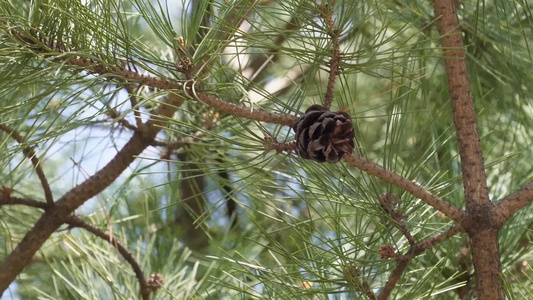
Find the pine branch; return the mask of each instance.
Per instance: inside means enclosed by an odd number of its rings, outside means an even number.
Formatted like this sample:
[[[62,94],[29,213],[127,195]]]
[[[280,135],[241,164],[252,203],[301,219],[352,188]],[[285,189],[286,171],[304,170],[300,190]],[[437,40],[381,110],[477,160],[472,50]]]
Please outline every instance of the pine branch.
[[[437,0],[434,3],[435,13],[442,43],[449,89],[453,111],[456,133],[459,149],[466,204],[469,214],[474,214],[473,210],[490,203],[486,182],[486,177],[477,125],[476,118],[467,70],[464,47],[461,37],[460,27],[453,0]]]
[[[187,99],[196,100],[209,106],[238,117],[242,117],[253,120],[290,126],[296,121],[296,117],[286,114],[277,114],[255,109],[256,110],[224,101],[218,97],[199,90],[197,91],[195,87],[195,82],[190,81],[180,84],[157,78],[148,75],[144,75],[119,67],[106,67],[94,62],[80,58],[71,58],[67,61],[72,65],[77,66],[100,75],[114,75],[123,77],[129,81],[138,82],[146,86],[150,86],[165,90],[182,90]]]
[[[140,266],[131,253],[118,241],[114,237],[103,231],[97,228],[93,225],[83,220],[77,216],[71,216],[64,222],[72,227],[76,227],[83,228],[98,237],[114,246],[123,257],[131,266],[136,276],[140,286],[140,292],[143,300],[149,300],[151,291],[148,285],[143,272]]]
[[[167,99],[167,103],[162,103],[156,110],[158,114],[151,117],[143,126],[143,130],[135,132],[126,144],[109,163],[92,176],[65,194],[49,208],[45,212],[17,246],[4,261],[0,263],[0,294],[4,292],[15,279],[30,262],[35,253],[41,248],[44,243],[62,224],[66,222],[71,214],[86,201],[101,192],[111,184],[154,140],[157,134],[165,123],[165,119],[173,115],[179,105],[183,102],[183,98],[171,94]]]
[[[469,234],[476,276],[476,286],[479,299],[505,299],[501,274],[500,252],[498,248],[498,232],[500,228],[495,220],[493,206],[489,198],[480,140],[477,128],[476,118],[467,70],[464,47],[461,36],[459,21],[453,0],[434,0],[435,15],[441,39],[450,95],[459,150],[466,205],[466,223],[461,223]]]
[[[351,155],[344,155],[344,160],[349,164],[371,175],[375,176],[400,188],[406,191],[425,202],[434,208],[443,213],[460,224],[464,224],[466,217],[463,211],[454,206],[416,184],[395,173],[352,153]]]
[[[459,233],[465,231],[460,225],[456,225],[445,232],[432,237],[415,244],[411,244],[409,251],[404,255],[394,257],[397,263],[388,280],[378,296],[377,300],[386,300],[390,295],[407,268],[410,261],[431,247],[452,237]],[[406,229],[408,235],[412,237],[411,233]]]
[[[28,146],[23,146],[27,143],[22,136],[14,129],[9,126],[4,124],[0,124],[0,129],[8,134],[15,140],[23,147],[23,153],[32,163],[43,188],[47,204],[52,205],[54,202],[52,192],[50,186],[39,161],[33,148]]]
[[[328,30],[328,34],[331,38],[333,50],[332,57],[329,63],[329,74],[326,93],[325,96],[324,105],[329,109],[331,106],[333,99],[334,89],[336,76],[339,72],[339,64],[341,56],[340,52],[339,41],[339,32],[336,28],[332,17],[334,9],[335,1],[333,0],[330,3],[321,7],[321,12]]]
[[[421,254],[425,251],[437,244],[450,238],[454,236],[459,233],[463,232],[466,230],[460,225],[455,225],[449,229],[445,232],[424,240],[416,244],[414,248],[413,255],[417,256]]]
[[[157,110],[157,114],[153,116],[143,126],[142,131],[135,132],[130,140],[106,166],[81,184],[72,189],[60,198],[55,205],[46,211],[15,249],[0,265],[0,289],[2,293],[30,261],[34,254],[57,228],[66,221],[70,214],[87,200],[101,192],[108,186],[132,163],[136,156],[154,142],[155,137],[164,125],[167,118],[173,114],[178,106],[182,104],[184,99],[181,95],[175,95],[171,93],[168,98],[168,102],[160,105]],[[229,103],[223,101],[217,97],[199,91],[195,92],[194,84],[179,84],[133,72],[122,67],[116,66],[111,67],[102,65],[94,61],[76,57],[66,58],[57,58],[53,60],[60,60],[74,66],[77,66],[94,74],[119,77],[123,80],[137,82],[144,85],[156,87],[163,89],[178,89],[183,88],[183,92],[187,95],[187,89],[191,89],[195,99],[220,110],[238,116],[256,120],[281,124],[291,126],[297,118],[290,115],[278,115],[262,111],[255,111]],[[10,32],[26,43],[35,44],[33,40],[17,32]]]
[[[252,120],[290,126],[296,121],[296,117],[286,114],[276,113],[272,113],[261,110],[245,107],[224,101],[218,97],[204,92],[195,88],[195,81],[191,80],[183,82],[176,82],[141,74],[137,72],[126,69],[125,66],[106,66],[96,61],[78,57],[58,56],[58,52],[63,54],[68,55],[61,47],[54,49],[44,48],[35,42],[36,37],[27,37],[22,33],[11,29],[11,34],[19,40],[32,46],[36,46],[38,51],[49,56],[54,56],[53,61],[56,61],[78,67],[92,74],[103,75],[121,82],[127,82],[136,83],[157,88],[164,90],[182,90],[181,96],[185,96],[189,99],[201,102],[209,106],[238,117],[243,117]]]
[[[408,252],[404,255],[397,255],[391,245],[383,246],[380,250],[382,258],[394,258],[396,261],[396,266],[378,297],[379,300],[383,300],[388,298],[399,280],[407,268],[409,261],[413,259],[434,245],[451,237],[458,233],[462,227],[458,226],[453,227],[445,233],[442,233],[418,243],[417,244],[412,234],[403,221],[404,216],[406,215],[396,210],[399,199],[396,195],[386,193],[380,197],[380,206],[382,211],[389,215],[399,228],[408,241],[410,246]]]
[[[409,263],[409,262],[408,258],[404,260],[398,260],[395,268],[391,274],[387,282],[381,291],[378,297],[376,298],[379,300],[387,300],[390,295],[392,291],[401,277],[405,271]]]
[[[71,216],[64,222],[72,227],[78,227],[83,228],[95,235],[115,246],[119,252],[131,266],[138,279],[141,289],[141,294],[144,299],[149,299],[150,290],[141,268],[131,253],[119,242],[115,238],[95,227],[91,224],[83,220],[76,216]],[[48,204],[31,199],[14,197],[0,197],[0,206],[5,205],[20,205],[38,208],[45,210],[51,207]]]
[[[533,201],[533,182],[531,182],[518,191],[503,198],[495,204],[493,209],[494,217],[495,222],[497,227],[503,226],[509,219],[512,216],[519,210],[526,205]]]
[[[50,206],[49,204],[31,199],[26,198],[22,198],[7,196],[4,193],[0,198],[0,206],[5,205],[20,205],[32,207],[41,209],[45,210],[49,208]]]

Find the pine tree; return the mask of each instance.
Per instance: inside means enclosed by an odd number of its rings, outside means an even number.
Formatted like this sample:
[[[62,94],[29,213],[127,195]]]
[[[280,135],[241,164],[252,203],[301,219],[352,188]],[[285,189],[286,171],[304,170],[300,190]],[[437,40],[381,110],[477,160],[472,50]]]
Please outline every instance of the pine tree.
[[[143,0],[1,0],[0,7],[0,292],[2,298],[47,299],[221,299],[232,298],[301,299],[533,299],[530,265],[532,216],[528,204],[533,201],[531,127],[533,66],[530,44],[533,26],[530,1],[492,2],[439,0],[430,1],[270,0],[155,1]]]

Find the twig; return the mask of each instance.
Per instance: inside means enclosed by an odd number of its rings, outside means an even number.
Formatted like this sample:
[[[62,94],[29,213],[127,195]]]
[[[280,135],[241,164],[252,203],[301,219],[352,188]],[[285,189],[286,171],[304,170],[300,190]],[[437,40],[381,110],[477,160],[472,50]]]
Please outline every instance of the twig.
[[[261,110],[245,107],[224,101],[218,97],[201,91],[192,90],[194,83],[190,84],[180,84],[157,78],[146,75],[142,75],[125,69],[120,67],[105,67],[97,63],[81,58],[71,58],[67,60],[70,64],[91,70],[95,73],[109,75],[113,74],[117,76],[122,76],[129,80],[134,80],[146,86],[151,86],[166,90],[182,90],[189,99],[196,100],[209,106],[238,117],[242,117],[253,120],[289,126],[293,125],[297,118],[289,114],[273,113]]]
[[[495,204],[493,209],[495,222],[499,228],[504,225],[510,217],[523,207],[532,201],[533,201],[533,182],[531,182],[518,191],[503,198]]]
[[[49,184],[39,161],[32,147],[28,146],[25,146],[25,141],[23,137],[14,129],[9,126],[4,124],[0,124],[0,129],[7,133],[23,147],[23,153],[32,163],[43,188],[45,196],[46,202],[51,206],[54,202],[52,192]]]
[[[218,97],[199,90],[190,95],[190,89],[194,86],[193,81],[181,82],[175,82],[147,75],[143,75],[133,71],[129,70],[122,66],[105,66],[96,61],[78,57],[63,57],[59,58],[55,57],[54,60],[68,63],[70,65],[79,67],[93,74],[105,75],[109,78],[118,77],[116,80],[130,82],[135,82],[147,86],[155,87],[164,90],[180,90],[184,93],[180,96],[187,96],[188,99],[196,100],[219,110],[236,116],[258,121],[289,126],[292,126],[297,118],[289,114],[273,113],[241,106],[226,102]],[[33,39],[26,37],[22,33],[12,30],[12,34],[22,41],[32,45],[36,45]],[[50,49],[40,49],[42,53],[50,52]],[[49,55],[57,56],[57,52],[55,52]]]
[[[339,64],[341,56],[339,46],[339,33],[335,26],[334,22],[332,17],[335,3],[335,0],[331,0],[329,4],[322,7],[322,12],[325,23],[328,28],[328,34],[332,40],[332,44],[333,50],[332,57],[329,63],[329,74],[326,93],[325,96],[324,106],[325,106],[329,109],[333,100],[334,88],[336,76],[339,72]]]
[[[344,155],[344,160],[351,165],[371,175],[375,176],[400,188],[410,193],[446,215],[460,224],[464,224],[466,218],[464,212],[451,204],[444,201],[444,200],[428,191],[417,184],[395,173],[365,159],[355,154]]]
[[[392,291],[403,274],[408,266],[409,260],[398,260],[396,266],[394,270],[391,274],[387,282],[381,291],[377,299],[379,300],[383,300],[387,299],[390,295]]]
[[[279,143],[275,137],[264,137],[264,142],[263,144],[266,150],[275,150],[277,155],[278,154],[282,152],[286,150],[289,154],[290,153],[297,150],[297,147],[296,142],[284,143]]]
[[[118,112],[114,109],[111,109],[107,111],[107,115],[111,118],[117,120],[118,124],[119,123],[126,128],[135,131],[139,129],[133,125],[128,121],[120,116]]]
[[[413,251],[413,256],[417,256],[419,255],[428,249],[439,243],[448,239],[456,235],[457,234],[465,231],[463,227],[460,225],[455,225],[443,233],[441,233],[430,238],[424,240],[416,244],[416,246],[414,250]]]
[[[376,300],[377,299],[369,284],[365,281],[361,282],[360,277],[360,273],[358,267],[355,265],[345,265],[347,266],[343,266],[343,274],[345,279],[361,292],[363,292],[368,298],[372,300]]]
[[[395,259],[397,263],[395,268],[389,277],[388,281],[383,288],[377,299],[380,300],[384,300],[388,298],[399,280],[405,271],[410,261],[414,258],[433,246],[450,238],[459,233],[465,231],[460,225],[456,225],[445,232],[424,240],[414,245],[411,245],[409,251],[404,255],[397,256]]]
[[[283,125],[288,126],[292,126],[297,119],[296,117],[288,114],[273,113],[261,110],[256,109],[252,109],[248,107],[244,107],[227,102],[223,101],[219,98],[213,95],[209,94],[200,91],[196,93],[196,100],[203,103],[207,104],[209,106],[238,117],[243,117],[252,120]]]
[[[31,199],[26,198],[10,197],[12,196],[7,197],[3,196],[5,197],[0,197],[0,206],[5,205],[21,205],[38,208],[45,210],[49,208],[50,206],[49,204],[44,202],[38,201]]]
[[[115,247],[123,257],[131,266],[139,282],[141,295],[144,300],[150,300],[150,289],[148,285],[143,272],[140,266],[131,253],[118,241],[113,237],[89,223],[76,216],[70,216],[65,223],[73,227],[77,227],[85,229],[96,236],[108,242]]]
[[[388,193],[384,193],[380,198],[380,206],[383,211],[391,217],[395,224],[406,238],[412,248],[416,243],[416,242],[410,231],[408,229],[403,221],[405,214],[402,213],[396,210],[396,207],[399,200],[398,196]]]
[[[139,111],[137,107],[138,102],[137,100],[136,91],[133,91],[132,87],[133,86],[129,85],[125,88],[129,95],[129,98],[132,110],[135,118],[136,124],[139,129],[143,126],[142,119]],[[137,88],[137,92],[139,90],[140,86]]]
[[[404,222],[402,221],[396,221],[399,228],[402,233],[406,238],[411,247],[415,246],[416,244],[416,242],[410,231],[407,228]]]

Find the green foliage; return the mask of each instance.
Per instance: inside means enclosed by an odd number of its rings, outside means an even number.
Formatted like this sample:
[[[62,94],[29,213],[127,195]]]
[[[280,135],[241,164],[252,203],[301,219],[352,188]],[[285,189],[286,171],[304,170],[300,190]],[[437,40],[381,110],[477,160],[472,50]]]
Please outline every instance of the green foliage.
[[[78,210],[85,219],[113,235],[134,254],[147,276],[155,272],[164,276],[163,287],[156,292],[155,299],[356,299],[364,297],[346,274],[355,268],[376,293],[383,287],[396,263],[380,259],[379,247],[389,244],[404,254],[410,245],[392,219],[380,209],[379,197],[388,192],[400,197],[399,210],[407,215],[405,222],[417,242],[449,229],[452,222],[409,194],[340,162],[333,165],[303,161],[294,154],[264,153],[263,136],[274,135],[281,141],[294,138],[291,129],[220,114],[211,129],[203,125],[215,112],[198,102],[187,101],[169,121],[168,129],[157,138],[172,141],[195,136],[194,144],[176,150],[187,155],[187,161],[165,156],[162,148],[149,148],[112,186]],[[134,124],[133,110],[140,110],[145,121],[169,92],[141,87],[133,108],[125,90],[130,83],[121,75],[89,72],[67,62],[69,58],[84,58],[107,68],[122,67],[178,83],[188,80],[175,67],[185,54],[199,68],[194,71],[203,89],[227,101],[258,109],[298,115],[310,105],[323,102],[332,45],[316,1],[228,1],[68,0],[0,1],[0,122],[18,130],[35,149],[57,198],[95,172],[115,155],[132,133],[119,124],[122,117]],[[336,83],[333,110],[346,109],[355,122],[357,151],[371,160],[417,183],[456,206],[464,207],[461,175],[448,90],[432,8],[428,1],[336,1],[333,17],[341,35],[342,69]],[[533,98],[531,1],[489,2],[463,1],[459,10],[491,194],[495,201],[533,180],[531,151]],[[28,299],[130,299],[138,297],[139,286],[133,271],[113,246],[81,230],[64,228],[47,242],[31,265],[19,277],[13,293]],[[392,295],[392,299],[456,299],[473,267],[462,268],[460,253],[468,246],[465,237],[457,236],[434,247],[412,261]],[[508,299],[531,298],[531,232],[533,220],[527,207],[506,224],[499,237]],[[22,146],[0,132],[0,184],[14,188],[14,196],[44,199],[31,163],[22,156]],[[2,206],[0,222],[0,260],[13,250],[41,213],[34,208]],[[185,203],[182,182],[192,183],[195,176],[204,182],[205,211],[199,213]],[[225,214],[225,204],[230,198],[239,203],[235,228]],[[191,253],[190,230],[201,230],[196,239],[207,239],[205,248]],[[180,207],[195,217],[188,228],[175,218]],[[21,40],[15,31],[36,38],[30,41]],[[233,190],[228,197],[223,191],[229,184]],[[228,180],[220,177],[222,169],[229,174]],[[108,116],[113,109],[121,118]]]

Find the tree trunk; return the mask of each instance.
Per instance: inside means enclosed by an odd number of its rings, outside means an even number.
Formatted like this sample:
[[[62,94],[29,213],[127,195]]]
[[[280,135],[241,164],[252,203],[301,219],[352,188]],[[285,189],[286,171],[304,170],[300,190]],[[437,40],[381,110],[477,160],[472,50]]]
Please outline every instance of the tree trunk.
[[[473,233],[469,233],[470,242],[472,253],[475,272],[476,283],[476,287],[478,294],[478,299],[487,300],[496,300],[505,299],[502,283],[502,277],[498,239],[498,230],[493,228],[489,228],[487,229],[478,231]]]

